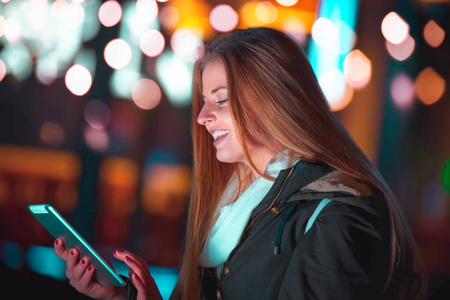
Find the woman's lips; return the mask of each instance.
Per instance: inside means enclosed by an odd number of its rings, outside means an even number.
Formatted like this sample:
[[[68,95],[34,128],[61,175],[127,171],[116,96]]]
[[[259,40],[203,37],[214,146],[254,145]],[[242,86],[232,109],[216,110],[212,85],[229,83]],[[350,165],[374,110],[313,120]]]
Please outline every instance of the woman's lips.
[[[215,147],[216,146],[217,147],[225,138],[229,133],[225,133],[227,134],[224,134],[220,136],[216,139],[215,139],[213,143]]]

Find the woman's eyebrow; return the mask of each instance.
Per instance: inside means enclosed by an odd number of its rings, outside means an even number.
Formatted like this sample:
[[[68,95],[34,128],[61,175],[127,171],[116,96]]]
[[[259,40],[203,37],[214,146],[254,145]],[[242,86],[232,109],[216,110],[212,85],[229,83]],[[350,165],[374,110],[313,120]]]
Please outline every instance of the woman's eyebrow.
[[[218,87],[217,87],[211,90],[211,94],[215,94],[216,93],[220,90],[222,89],[226,89],[228,88],[224,86],[220,86]],[[202,97],[202,98],[206,98],[203,94]]]

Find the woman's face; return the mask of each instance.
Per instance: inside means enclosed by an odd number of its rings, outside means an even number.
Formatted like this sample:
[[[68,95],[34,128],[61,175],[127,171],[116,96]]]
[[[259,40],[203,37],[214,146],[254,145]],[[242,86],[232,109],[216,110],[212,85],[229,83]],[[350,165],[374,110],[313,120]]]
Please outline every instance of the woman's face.
[[[214,138],[213,146],[217,148],[216,156],[219,161],[229,163],[242,162],[246,164],[250,167],[246,160],[241,146],[238,140],[232,119],[229,104],[227,100],[227,76],[225,67],[222,61],[215,61],[207,63],[202,74],[203,93],[204,105],[198,116],[197,121],[200,125],[204,125],[208,131]],[[268,149],[261,145],[256,145],[245,141],[253,161],[260,172],[264,172],[268,162],[276,153]]]

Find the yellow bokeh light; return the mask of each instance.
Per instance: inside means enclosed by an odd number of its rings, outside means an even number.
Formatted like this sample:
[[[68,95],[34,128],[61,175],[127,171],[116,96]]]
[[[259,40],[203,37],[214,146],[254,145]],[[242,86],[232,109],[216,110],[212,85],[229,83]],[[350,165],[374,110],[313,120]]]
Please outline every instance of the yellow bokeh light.
[[[125,40],[121,39],[114,39],[107,44],[104,51],[104,56],[105,60],[110,67],[116,69],[121,69],[127,66],[131,60],[132,55],[132,51],[130,46]]]
[[[298,1],[299,0],[276,0],[280,5],[288,7],[291,6],[295,5]]]
[[[254,1],[249,1],[244,4],[239,11],[240,18],[243,23],[244,27],[251,27],[260,26],[264,24],[258,19],[258,18],[256,14],[256,8],[259,3],[260,2]]]
[[[151,109],[157,106],[161,99],[161,90],[158,84],[154,81],[150,79],[145,79],[145,78],[137,81],[134,85],[132,89],[132,98],[134,102],[139,108],[147,110]]]
[[[425,41],[431,46],[435,48],[441,45],[445,38],[445,32],[435,21],[431,20],[425,25],[424,32],[423,31]]]
[[[266,1],[257,4],[256,7],[255,11],[256,15],[259,20],[260,21],[265,24],[269,24],[275,22],[278,16],[278,12],[276,7],[270,2]]]
[[[360,50],[357,49],[352,51],[348,54],[344,60],[343,68],[346,80],[351,84],[354,89],[362,88],[366,86],[370,80],[372,71],[371,62]]]
[[[171,164],[155,163],[146,168],[142,192],[142,206],[146,212],[157,215],[164,215],[172,217],[181,216],[186,210],[186,203],[189,194],[191,179],[190,170],[187,166]]]
[[[420,72],[415,81],[415,88],[417,96],[421,102],[427,105],[430,105],[436,102],[441,98],[444,93],[446,84],[444,79],[431,67],[427,67],[422,71]]]
[[[172,11],[173,15],[173,19],[172,22],[177,22],[176,26],[168,30],[168,34],[170,34],[174,31],[181,29],[187,29],[196,32],[204,40],[208,40],[214,37],[216,33],[211,26],[209,20],[209,15],[212,8],[210,4],[206,1],[202,0],[192,0],[188,1],[184,0],[170,0],[168,4],[176,8],[177,12]],[[159,18],[162,20],[162,17]]]
[[[407,37],[409,33],[409,26],[398,14],[394,12],[389,12],[385,17],[382,22],[381,28],[383,36],[390,42],[394,44],[398,44],[404,41]]]
[[[239,11],[239,28],[255,27],[260,26],[267,26],[268,24],[262,21],[269,22],[270,27],[280,30],[285,31],[286,23],[290,23],[294,20],[302,23],[306,34],[310,33],[313,25],[316,19],[316,9],[317,1],[311,0],[313,1],[300,1],[294,5],[289,7],[279,5],[275,6],[268,1],[263,2],[257,1],[249,1],[242,5]],[[259,14],[263,13],[268,11],[268,17],[263,17],[263,21],[259,18]],[[303,36],[299,38],[303,41]],[[274,18],[274,20],[270,20],[270,18]]]

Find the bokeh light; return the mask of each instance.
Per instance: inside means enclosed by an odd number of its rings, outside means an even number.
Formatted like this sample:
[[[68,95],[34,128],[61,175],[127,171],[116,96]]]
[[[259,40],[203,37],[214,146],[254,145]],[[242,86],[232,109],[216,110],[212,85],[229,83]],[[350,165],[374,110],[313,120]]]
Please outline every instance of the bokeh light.
[[[265,24],[269,24],[275,22],[278,16],[278,12],[277,9],[271,2],[267,1],[264,1],[257,4],[255,12],[257,17],[261,22]]]
[[[54,60],[43,57],[38,60],[36,64],[36,76],[40,82],[46,85],[49,85],[53,83],[56,79],[58,75],[58,69],[57,62]]]
[[[221,4],[214,7],[211,11],[209,18],[212,27],[216,30],[220,32],[226,32],[230,31],[235,28],[238,23],[238,14],[230,5]]]
[[[22,36],[22,30],[20,22],[14,17],[10,17],[6,19],[4,26],[4,35],[7,41],[12,44],[16,43],[21,40]]]
[[[30,269],[39,274],[42,274],[58,280],[62,280],[66,278],[64,274],[66,266],[63,260],[60,259],[55,253],[53,247],[32,246],[28,248],[26,256],[26,260],[28,265]]]
[[[192,85],[193,67],[193,62],[187,62],[171,51],[165,51],[157,58],[156,65],[156,73],[158,81],[168,97],[168,100],[176,107],[185,107],[191,104]]]
[[[131,92],[132,88],[136,81],[140,79],[142,76],[139,70],[135,70],[132,68],[126,68],[120,71],[113,72],[109,82],[109,87],[112,93],[116,97],[126,99],[131,99]]]
[[[6,21],[4,17],[1,14],[0,16],[0,36],[1,38],[4,34],[5,28],[4,29]]]
[[[137,0],[136,3],[136,10],[138,17],[147,21],[148,22],[150,22],[156,19],[158,15],[158,6],[155,0]]]
[[[61,125],[55,122],[49,121],[47,121],[41,126],[40,131],[40,137],[43,142],[48,145],[53,147],[57,147],[62,145],[64,143],[65,139],[65,134],[64,130]]]
[[[446,83],[444,79],[431,67],[427,67],[419,73],[416,79],[415,83],[415,87],[417,95],[420,101],[427,105],[433,104],[441,98],[445,90]]]
[[[83,22],[85,19],[85,11],[83,7],[78,3],[70,3],[64,10],[63,16],[63,20],[66,25],[70,28],[74,28],[80,26]]]
[[[171,31],[175,29],[178,24],[180,20],[180,15],[177,8],[175,6],[169,5],[164,5],[159,14],[159,20],[162,26],[165,30]]]
[[[299,0],[276,0],[280,5],[288,7],[291,6],[295,5],[298,1]]]
[[[101,5],[99,10],[98,15],[99,20],[103,26],[107,27],[111,27],[117,24],[120,20],[122,16],[122,9],[121,4],[114,0],[108,0]]]
[[[55,1],[54,1],[51,7],[51,14],[56,20],[60,20],[63,19],[65,11],[68,5],[68,3],[64,0],[57,0]]]
[[[105,48],[104,55],[105,60],[110,67],[116,69],[121,69],[125,67],[129,64],[132,56],[132,52],[131,48],[128,43],[124,40],[118,38],[111,41],[107,44]]]
[[[409,24],[404,21],[398,14],[394,12],[389,12],[385,17],[382,22],[381,27],[382,33],[385,38],[390,42],[394,44],[398,44],[402,42],[408,36],[409,32]]]
[[[0,244],[0,252],[1,262],[5,265],[13,269],[22,269],[24,265],[24,249],[18,244],[13,242],[7,241],[2,241]]]
[[[66,86],[74,95],[81,96],[88,92],[92,84],[92,78],[91,74],[87,68],[81,65],[74,65],[66,72],[65,81]]]
[[[31,28],[35,31],[37,31],[41,30],[46,26],[48,22],[48,18],[47,5],[46,1],[32,1],[30,6],[30,10],[28,13],[27,18]]]
[[[7,46],[2,49],[1,56],[6,66],[7,74],[12,75],[18,80],[21,81],[26,80],[33,72],[33,63],[32,58],[26,44],[22,42],[18,42],[18,43],[6,45]]]
[[[413,80],[407,75],[403,73],[398,73],[394,78],[391,83],[390,88],[390,93],[394,103],[399,109],[405,110],[410,108],[414,102],[415,96],[415,89]]]
[[[173,51],[183,59],[189,62],[194,62],[200,55],[204,46],[202,39],[195,34],[191,31],[187,29],[179,29],[175,31],[170,40],[171,48],[172,46]]]
[[[323,17],[316,20],[313,25],[311,33],[313,39],[315,43],[321,47],[326,48],[336,48],[339,43],[339,35],[338,31],[336,27],[328,18]]]
[[[84,112],[84,116],[86,121],[92,128],[97,129],[102,129],[106,128],[109,123],[111,116],[111,112],[109,106],[102,101],[95,99],[88,101],[85,107]]]
[[[333,22],[333,24],[337,31],[338,35],[338,37],[333,38],[333,43],[334,41],[338,45],[339,49],[339,53],[345,55],[349,53],[353,48],[356,42],[356,34],[352,28],[345,21],[341,20],[338,20]]]
[[[99,152],[104,152],[108,149],[109,143],[109,137],[107,132],[103,129],[96,129],[92,127],[88,126],[87,127],[84,132],[84,138],[87,145],[93,150]]]
[[[446,193],[449,194],[450,194],[450,160],[449,158],[445,164],[444,165],[441,174],[441,182]]]
[[[426,25],[423,32],[424,38],[425,40],[430,46],[435,48],[441,45],[445,38],[445,32],[434,20],[430,20]]]
[[[143,33],[140,39],[140,48],[142,52],[146,55],[150,57],[155,57],[161,54],[164,49],[165,45],[165,41],[164,37],[159,30],[151,29]]]
[[[291,18],[287,19],[283,27],[283,31],[299,44],[303,46],[306,45],[308,37],[305,26],[304,25],[299,19],[295,18]]]
[[[240,19],[242,23],[243,26],[249,27],[260,26],[264,24],[259,20],[259,19],[256,14],[256,9],[259,2],[255,1],[248,1],[240,8],[239,13]]]
[[[396,44],[392,43],[387,40],[386,41],[386,47],[390,55],[395,59],[399,61],[403,61],[410,57],[414,50],[415,46],[415,40],[408,34],[404,41],[398,44]]]
[[[0,83],[3,80],[6,74],[6,66],[4,62],[2,62],[4,61],[0,59]]]
[[[319,76],[318,80],[332,111],[337,111],[342,109],[346,107],[350,102],[353,96],[354,90],[347,82],[344,75],[340,70],[336,69],[331,69],[326,71],[325,71]]]
[[[161,90],[158,84],[154,81],[150,79],[145,79],[145,78],[137,81],[132,89],[132,99],[139,108],[148,110],[153,108],[157,106],[161,99]]]
[[[365,87],[369,83],[371,76],[372,71],[371,62],[361,51],[356,49],[352,51],[348,54],[344,60],[343,68],[346,80],[356,89]]]

